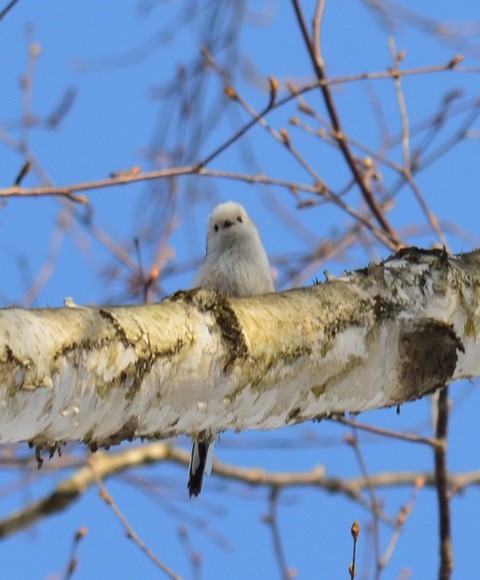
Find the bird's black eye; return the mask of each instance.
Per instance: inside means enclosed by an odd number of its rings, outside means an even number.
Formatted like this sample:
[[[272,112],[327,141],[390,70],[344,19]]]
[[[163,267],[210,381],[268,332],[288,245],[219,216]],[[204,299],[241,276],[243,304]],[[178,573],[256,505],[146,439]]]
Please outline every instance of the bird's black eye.
[[[218,232],[219,227],[216,223],[214,226],[215,233],[216,232]]]
[[[241,216],[238,216],[237,219],[238,222],[242,223],[243,221]]]

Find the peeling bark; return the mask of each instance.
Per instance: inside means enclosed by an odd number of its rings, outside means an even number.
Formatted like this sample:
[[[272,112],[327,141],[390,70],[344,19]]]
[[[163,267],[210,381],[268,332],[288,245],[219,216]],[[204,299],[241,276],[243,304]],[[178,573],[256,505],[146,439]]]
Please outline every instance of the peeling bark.
[[[416,399],[456,379],[480,376],[480,253],[449,256],[441,250],[427,251],[410,248],[383,262],[312,287],[269,295],[230,299],[211,289],[181,291],[158,304],[132,307],[92,308],[75,307],[39,310],[4,309],[0,311],[0,442],[30,441],[34,446],[53,448],[64,441],[83,441],[94,448],[140,437],[161,438],[185,433],[192,435],[211,430],[273,429],[284,425],[343,413],[392,406]]]

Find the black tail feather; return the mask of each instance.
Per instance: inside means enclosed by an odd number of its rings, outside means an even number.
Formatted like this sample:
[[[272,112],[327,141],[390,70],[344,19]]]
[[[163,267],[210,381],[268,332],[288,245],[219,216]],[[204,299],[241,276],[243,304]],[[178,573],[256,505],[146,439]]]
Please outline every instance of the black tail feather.
[[[194,496],[197,497],[200,493],[202,489],[203,480],[205,472],[207,457],[208,455],[209,443],[205,441],[199,441],[193,443],[192,451],[189,469],[188,485],[187,485],[190,497]]]

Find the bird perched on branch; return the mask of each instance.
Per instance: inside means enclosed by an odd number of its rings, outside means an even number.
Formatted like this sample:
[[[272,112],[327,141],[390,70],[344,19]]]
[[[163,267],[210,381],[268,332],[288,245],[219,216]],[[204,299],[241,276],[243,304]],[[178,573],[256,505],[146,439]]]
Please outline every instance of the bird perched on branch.
[[[268,259],[255,224],[251,220],[243,206],[230,201],[216,206],[209,218],[208,222],[206,255],[194,281],[194,288],[201,287],[215,288],[226,296],[235,297],[269,293],[275,290]],[[198,496],[201,491],[204,474],[210,472],[215,434],[210,435],[194,441],[189,468],[188,486],[189,496]]]

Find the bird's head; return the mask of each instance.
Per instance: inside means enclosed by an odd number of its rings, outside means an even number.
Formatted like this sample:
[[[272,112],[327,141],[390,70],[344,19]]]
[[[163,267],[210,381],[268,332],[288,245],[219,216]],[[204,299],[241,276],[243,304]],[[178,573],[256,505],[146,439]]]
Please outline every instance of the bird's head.
[[[230,247],[234,244],[239,244],[258,238],[258,233],[255,226],[249,217],[244,207],[239,204],[230,201],[216,206],[212,212],[208,222],[207,243],[207,252],[214,251],[221,251]]]

